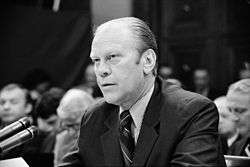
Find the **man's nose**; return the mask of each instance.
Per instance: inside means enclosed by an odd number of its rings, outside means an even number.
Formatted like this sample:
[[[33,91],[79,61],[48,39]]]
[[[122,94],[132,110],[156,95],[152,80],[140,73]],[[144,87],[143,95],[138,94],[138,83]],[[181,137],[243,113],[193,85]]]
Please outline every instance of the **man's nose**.
[[[8,110],[10,107],[10,103],[9,102],[5,102],[2,106],[4,110]]]
[[[232,119],[235,121],[239,121],[240,117],[239,119],[239,113],[237,113],[237,112],[233,110],[232,113]]]
[[[102,77],[102,78],[106,77],[111,74],[111,70],[109,66],[110,65],[108,65],[105,63],[99,63],[101,64],[97,67],[97,71],[98,75]]]

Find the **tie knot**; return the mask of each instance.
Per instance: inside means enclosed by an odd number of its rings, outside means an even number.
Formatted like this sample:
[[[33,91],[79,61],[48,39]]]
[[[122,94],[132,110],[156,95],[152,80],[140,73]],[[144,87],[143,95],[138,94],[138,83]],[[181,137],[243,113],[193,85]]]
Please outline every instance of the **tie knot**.
[[[129,110],[127,110],[123,111],[120,115],[120,119],[122,120],[128,116],[130,115],[130,114]]]
[[[129,111],[130,110],[127,110],[123,111],[120,115],[120,122],[121,126],[130,126],[132,122],[132,120],[133,120],[131,115]]]

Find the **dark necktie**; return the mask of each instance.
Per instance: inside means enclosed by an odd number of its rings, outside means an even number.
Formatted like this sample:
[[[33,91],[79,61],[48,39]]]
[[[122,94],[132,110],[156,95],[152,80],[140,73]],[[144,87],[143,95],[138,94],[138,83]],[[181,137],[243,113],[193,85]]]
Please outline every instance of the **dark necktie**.
[[[131,124],[133,121],[133,120],[128,110],[124,111],[123,111],[120,116],[120,125],[119,129],[120,135],[120,142],[121,148],[125,162],[126,167],[127,166],[130,166],[132,163],[134,149],[135,145],[134,140],[132,136],[131,129]]]

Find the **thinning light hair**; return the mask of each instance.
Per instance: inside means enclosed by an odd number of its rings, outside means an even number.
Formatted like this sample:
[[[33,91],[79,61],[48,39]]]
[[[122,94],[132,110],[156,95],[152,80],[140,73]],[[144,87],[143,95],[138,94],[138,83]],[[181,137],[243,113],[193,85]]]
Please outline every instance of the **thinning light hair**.
[[[74,88],[67,91],[61,100],[58,108],[57,111],[59,118],[69,119],[73,122],[78,123],[80,122],[81,118],[86,111],[87,109],[94,101],[93,97],[89,94],[84,91],[79,89]]]
[[[101,30],[107,26],[109,26],[115,24],[122,24],[128,27],[129,29],[132,33],[135,38],[139,41],[137,49],[140,55],[141,56],[143,52],[144,52],[149,49],[151,49],[155,52],[156,56],[156,64],[154,68],[153,73],[155,75],[157,75],[158,61],[158,48],[155,36],[148,25],[147,24],[147,23],[138,18],[134,17],[124,17],[122,18],[114,19],[104,23],[97,27],[96,32],[95,30],[94,36]]]
[[[240,94],[245,95],[248,97],[249,101],[250,104],[250,79],[243,79],[241,80],[240,80],[230,85],[228,90],[228,94],[231,93],[236,93]]]

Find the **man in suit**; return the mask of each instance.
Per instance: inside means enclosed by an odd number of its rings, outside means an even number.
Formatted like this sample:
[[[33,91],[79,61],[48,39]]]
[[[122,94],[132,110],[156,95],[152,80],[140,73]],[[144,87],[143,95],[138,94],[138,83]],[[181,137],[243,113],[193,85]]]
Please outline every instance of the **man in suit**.
[[[132,17],[126,17],[109,21],[99,26],[96,31],[92,44],[90,57],[94,63],[98,84],[104,96],[98,103],[87,111],[82,120],[78,141],[72,152],[65,157],[63,162],[60,166],[226,166],[219,147],[218,134],[218,113],[214,104],[208,99],[197,94],[186,91],[157,77],[156,69],[157,67],[157,47],[155,37],[149,28],[142,20]]]
[[[192,89],[193,91],[202,95],[209,98],[209,99],[214,100],[218,97],[222,95],[223,93],[223,92],[218,90],[211,86],[210,82],[210,78],[208,70],[204,68],[199,68],[194,71],[193,81],[194,83],[194,88]]]
[[[230,85],[229,89],[227,93],[227,104],[229,111],[233,113],[236,116],[237,120],[236,124],[238,129],[239,129],[239,133],[241,137],[241,140],[237,141],[233,148],[232,149],[231,154],[233,155],[250,156],[250,146],[249,148],[250,142],[250,79],[243,79]]]
[[[6,126],[14,122],[23,117],[27,116],[32,110],[32,103],[28,90],[26,89],[22,86],[18,84],[14,83],[10,83],[2,88],[0,91],[0,104],[2,109],[0,112],[0,118],[5,127]]]
[[[0,113],[0,121],[1,119],[0,125],[0,129],[1,129],[18,120],[23,117],[28,116],[32,110],[33,106],[32,105],[32,101],[28,90],[23,87],[22,85],[15,83],[10,83],[3,87],[0,91],[0,104],[1,108]],[[21,145],[1,154],[0,155],[0,159],[7,159],[14,158],[22,156],[25,150],[25,149],[24,145]]]

